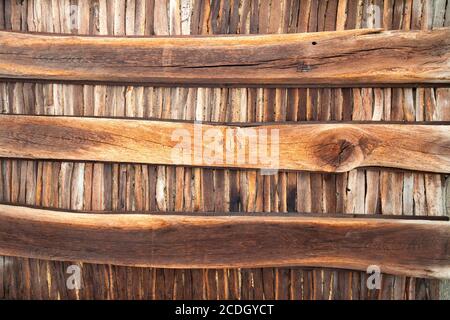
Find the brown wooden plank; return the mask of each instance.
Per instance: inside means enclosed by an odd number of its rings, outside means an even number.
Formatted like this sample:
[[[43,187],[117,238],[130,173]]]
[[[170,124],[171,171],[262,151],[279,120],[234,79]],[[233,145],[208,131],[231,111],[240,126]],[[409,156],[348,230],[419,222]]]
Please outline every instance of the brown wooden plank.
[[[0,204],[0,254],[5,255],[67,261],[77,261],[123,265],[180,268],[263,267],[272,266],[308,266],[346,268],[366,271],[367,266],[377,264],[383,272],[395,274],[426,277],[450,277],[450,234],[449,221],[435,221],[391,219],[341,218],[323,218],[289,215],[251,215],[214,216],[138,214],[89,214],[46,210]]]
[[[450,27],[429,31],[386,31],[365,29],[305,34],[178,37],[154,37],[150,38],[128,37],[73,36],[8,32],[0,31],[0,78],[123,83],[206,85],[250,85],[289,86],[336,85],[340,86],[386,84],[448,84],[450,80]]]
[[[70,160],[160,164],[217,167],[264,168],[333,172],[343,172],[359,167],[379,166],[424,171],[450,173],[450,132],[448,123],[433,124],[365,123],[325,123],[239,124],[234,125],[208,124],[197,125],[191,122],[93,118],[9,115],[0,115],[0,156],[11,158]],[[266,155],[261,151],[265,148],[270,152]],[[278,135],[278,140],[271,140]]]

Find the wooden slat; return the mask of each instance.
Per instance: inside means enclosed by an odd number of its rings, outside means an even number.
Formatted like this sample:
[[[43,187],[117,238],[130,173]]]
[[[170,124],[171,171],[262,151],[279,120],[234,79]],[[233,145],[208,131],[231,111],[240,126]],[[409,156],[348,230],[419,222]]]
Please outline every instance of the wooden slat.
[[[35,34],[0,32],[0,78],[123,83],[206,85],[242,85],[297,86],[328,85],[347,86],[398,84],[448,84],[450,80],[450,28],[444,28],[432,31],[385,31],[368,29],[307,34],[199,37],[191,38],[179,37],[123,38]]]
[[[305,124],[288,123],[278,124],[246,124],[236,125],[196,124],[187,122],[69,117],[0,115],[0,156],[11,158],[70,160],[160,164],[217,167],[264,168],[286,170],[299,170],[333,172],[343,172],[359,167],[378,166],[444,173],[450,173],[450,129],[447,123],[434,124],[323,123]],[[187,148],[191,148],[191,153],[186,152]],[[234,141],[234,146],[230,145],[230,141]]]
[[[77,261],[123,265],[181,268],[263,267],[268,266],[308,266],[346,268],[365,271],[369,265],[378,265],[383,272],[413,276],[450,278],[450,231],[449,222],[404,220],[400,219],[330,218],[261,215],[207,216],[135,214],[88,214],[47,210],[5,205],[0,205],[0,254],[5,255],[68,261]]]

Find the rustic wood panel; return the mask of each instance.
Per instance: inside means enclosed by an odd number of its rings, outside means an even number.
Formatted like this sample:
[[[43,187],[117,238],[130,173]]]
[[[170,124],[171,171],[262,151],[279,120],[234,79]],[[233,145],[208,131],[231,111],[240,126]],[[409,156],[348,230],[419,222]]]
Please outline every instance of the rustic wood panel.
[[[403,215],[445,215],[442,201],[444,176],[440,174],[396,172],[380,169],[359,169],[340,174],[298,173],[292,172],[263,177],[253,170],[218,170],[160,166],[13,160],[1,160],[0,197],[6,202],[88,210],[151,210],[204,211],[270,211],[337,212],[352,213],[356,212]],[[448,88],[304,88],[220,88],[162,88],[158,87],[48,84],[0,82],[0,113],[126,117],[149,117],[224,122],[364,120],[382,121],[449,121]],[[436,0],[409,0],[330,0],[326,1],[310,0],[241,0],[237,1],[181,0],[83,0],[59,1],[41,0],[1,1],[5,5],[0,18],[0,29],[78,34],[127,35],[254,34],[328,31],[336,29],[381,28],[388,30],[429,30],[449,25],[450,15],[442,15]],[[131,299],[244,299],[435,299],[439,297],[439,281],[383,274],[381,289],[369,290],[366,286],[367,274],[362,272],[317,268],[255,268],[245,269],[179,270],[125,267],[5,257],[0,260],[0,297],[17,299],[108,299],[112,298]],[[69,290],[66,286],[66,268],[72,264],[80,265],[83,275],[82,290]]]
[[[262,168],[268,169],[343,172],[360,167],[389,167],[423,171],[450,173],[450,125],[396,124],[345,124],[341,123],[297,124],[293,123],[248,125],[231,125],[197,124],[190,122],[180,122],[92,118],[0,115],[0,156],[14,158],[97,161],[152,164],[185,165],[216,167]]]
[[[365,271],[371,265],[378,265],[384,272],[409,276],[450,278],[450,231],[449,222],[397,219],[340,218],[272,215],[194,216],[190,215],[114,214],[89,214],[46,210],[4,205],[0,205],[0,253],[5,255],[66,261],[76,260],[85,262],[147,267],[186,268],[205,268],[238,267],[253,268],[272,266],[307,266],[345,268]]]
[[[368,29],[296,34],[239,36],[148,38],[92,37],[16,33],[0,31],[0,78],[36,80],[60,80],[64,81],[172,85],[224,85],[325,86],[349,86],[397,84],[450,84],[450,27],[432,31],[382,31],[375,29]]]

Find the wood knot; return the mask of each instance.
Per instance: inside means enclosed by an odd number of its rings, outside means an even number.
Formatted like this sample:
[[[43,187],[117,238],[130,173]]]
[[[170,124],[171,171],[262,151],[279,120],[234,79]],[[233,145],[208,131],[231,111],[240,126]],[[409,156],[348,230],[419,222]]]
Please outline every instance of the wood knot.
[[[307,72],[312,70],[312,67],[309,65],[303,62],[300,62],[297,66],[297,71],[302,72]]]
[[[347,128],[334,128],[336,129],[327,130],[318,135],[318,143],[313,148],[313,153],[315,158],[326,171],[335,172],[346,172],[360,166],[366,156],[371,153],[376,144],[376,143],[363,135],[363,133],[353,129]]]

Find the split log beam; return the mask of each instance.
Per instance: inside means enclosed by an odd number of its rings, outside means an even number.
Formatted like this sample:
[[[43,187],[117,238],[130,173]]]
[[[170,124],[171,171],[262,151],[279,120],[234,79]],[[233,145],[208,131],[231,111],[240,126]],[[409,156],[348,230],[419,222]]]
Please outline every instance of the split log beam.
[[[186,85],[289,86],[346,86],[424,84],[437,85],[450,83],[450,27],[429,31],[383,31],[379,29],[367,29],[299,34],[177,37],[115,37],[37,34],[0,31],[0,79],[13,79],[55,81],[116,83],[160,85]]]
[[[301,123],[224,125],[220,124],[197,124],[189,122],[100,118],[45,116],[0,115],[0,157],[14,158],[135,163],[195,166],[227,168],[246,168],[313,171],[318,172],[344,172],[360,167],[386,167],[431,172],[450,173],[450,127],[448,123],[429,124],[351,123]]]
[[[209,216],[134,214],[92,214],[55,211],[6,205],[0,205],[0,254],[5,255],[44,259],[148,267],[175,268],[206,268],[308,266],[352,269],[365,271],[369,265],[378,265],[382,272],[409,276],[445,278],[450,278],[450,222],[438,221],[388,219],[342,218],[257,215]]]

